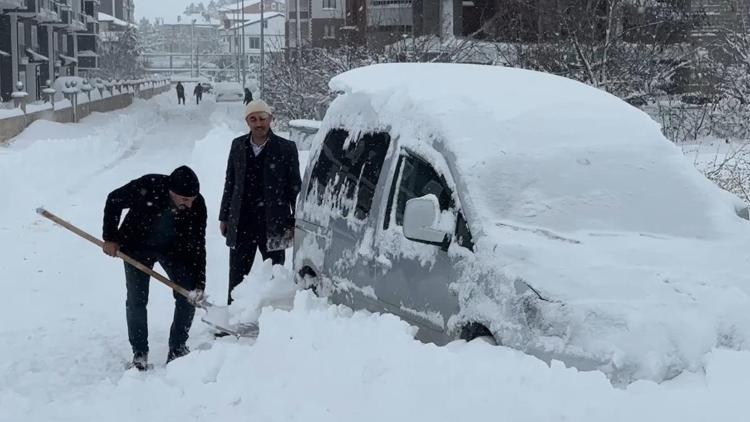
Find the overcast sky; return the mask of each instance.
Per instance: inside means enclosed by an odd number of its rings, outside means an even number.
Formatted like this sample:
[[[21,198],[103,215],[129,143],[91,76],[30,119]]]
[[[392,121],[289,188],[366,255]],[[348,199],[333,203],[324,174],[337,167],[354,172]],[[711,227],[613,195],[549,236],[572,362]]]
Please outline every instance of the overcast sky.
[[[156,17],[163,17],[176,16],[184,11],[185,7],[191,3],[198,3],[202,0],[135,0],[135,10],[136,20],[140,20],[142,17],[146,17],[152,20]],[[203,0],[204,4],[208,4],[211,0]]]

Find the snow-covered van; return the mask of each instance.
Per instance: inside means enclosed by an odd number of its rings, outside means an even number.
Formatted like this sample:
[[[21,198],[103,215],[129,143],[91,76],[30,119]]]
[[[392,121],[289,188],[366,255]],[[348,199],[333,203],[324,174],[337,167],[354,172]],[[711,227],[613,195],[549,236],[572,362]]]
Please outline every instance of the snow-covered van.
[[[298,120],[293,120],[289,121],[289,137],[297,146],[298,150],[302,151],[306,151],[310,149],[312,141],[319,130],[320,125],[320,121],[300,119]]]
[[[605,92],[561,77],[513,68],[447,64],[383,64],[353,70],[332,78],[330,88],[339,94],[328,110],[313,146],[298,203],[293,264],[300,283],[351,308],[393,313],[415,326],[418,339],[443,345],[455,339],[492,338],[496,343],[583,369],[601,369],[616,383],[646,378],[661,381],[687,370],[700,370],[706,354],[714,348],[750,349],[750,226],[744,204],[702,176],[646,114]]]

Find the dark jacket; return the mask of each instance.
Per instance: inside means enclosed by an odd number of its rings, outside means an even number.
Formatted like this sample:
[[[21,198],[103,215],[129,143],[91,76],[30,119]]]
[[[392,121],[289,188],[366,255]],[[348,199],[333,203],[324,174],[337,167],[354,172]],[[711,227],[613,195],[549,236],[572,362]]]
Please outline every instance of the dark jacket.
[[[168,181],[169,176],[157,174],[148,174],[129,183],[113,191],[108,195],[104,211],[103,240],[118,242],[125,253],[141,251],[148,248],[147,243],[152,236],[152,231],[161,212],[169,209],[171,205],[169,196]],[[179,260],[186,264],[192,273],[196,288],[204,289],[205,285],[206,254],[205,241],[207,214],[204,198],[199,194],[195,200],[191,209],[179,212],[174,217],[174,226],[175,238],[166,252],[171,258]],[[119,225],[123,209],[129,209],[122,224]]]
[[[245,88],[244,93],[245,93],[244,100],[244,104],[246,105],[253,100],[252,92],[247,88]]]
[[[178,83],[177,87],[176,85],[176,89],[178,96],[179,97],[184,97],[184,86]]]
[[[298,152],[294,143],[270,132],[268,143],[264,146],[264,166],[263,173],[264,185],[263,190],[266,216],[265,216],[267,244],[277,243],[290,230],[294,230],[294,214],[297,195],[301,188]],[[219,220],[227,223],[226,244],[231,247],[236,246],[240,214],[245,196],[245,174],[248,148],[252,148],[249,134],[233,139],[228,160],[224,190],[220,209]]]
[[[199,82],[194,89],[194,95],[198,95],[198,96],[202,95],[203,91],[203,88],[201,84]]]

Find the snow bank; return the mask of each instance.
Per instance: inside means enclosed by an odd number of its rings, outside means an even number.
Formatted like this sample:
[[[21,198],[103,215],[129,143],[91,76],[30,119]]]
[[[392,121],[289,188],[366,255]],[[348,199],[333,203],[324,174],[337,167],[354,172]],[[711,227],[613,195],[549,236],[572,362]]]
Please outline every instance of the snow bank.
[[[261,333],[254,344],[221,339],[173,363],[145,374],[133,370],[75,392],[62,392],[47,403],[33,405],[11,391],[0,395],[0,402],[10,420],[36,420],[75,421],[100,413],[112,421],[181,419],[198,420],[279,420],[331,421],[342,420],[373,421],[439,421],[496,419],[498,414],[511,421],[568,420],[585,421],[669,421],[742,420],[736,406],[750,384],[742,373],[750,369],[750,352],[714,351],[706,357],[706,374],[688,374],[662,385],[646,382],[634,383],[625,390],[615,389],[601,373],[581,373],[555,362],[550,367],[534,358],[508,348],[492,346],[480,341],[469,343],[459,341],[442,348],[414,341],[414,329],[391,315],[374,315],[328,304],[306,292],[297,293],[292,310],[266,309],[261,316]]]

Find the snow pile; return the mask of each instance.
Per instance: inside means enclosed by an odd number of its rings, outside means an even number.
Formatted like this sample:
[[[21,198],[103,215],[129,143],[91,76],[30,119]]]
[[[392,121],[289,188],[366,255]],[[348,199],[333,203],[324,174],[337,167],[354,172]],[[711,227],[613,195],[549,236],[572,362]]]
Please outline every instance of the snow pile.
[[[294,280],[293,274],[290,269],[278,265],[274,266],[269,259],[260,265],[255,266],[251,273],[232,293],[234,300],[229,310],[231,314],[230,323],[235,324],[258,321],[262,309],[268,306],[277,309],[291,309],[291,299],[297,289]]]
[[[750,352],[715,351],[706,357],[706,375],[688,374],[662,385],[640,381],[623,390],[615,389],[600,372],[580,373],[555,362],[550,366],[512,349],[488,345],[480,340],[470,343],[459,341],[442,348],[412,340],[414,329],[393,316],[354,312],[344,307],[332,306],[306,292],[299,292],[290,311],[267,309],[261,316],[261,332],[254,345],[223,338],[167,366],[145,374],[133,370],[74,391],[61,391],[46,403],[31,403],[12,391],[0,394],[0,403],[8,420],[45,420],[64,421],[85,420],[93,414],[103,414],[111,421],[181,419],[206,421],[239,419],[328,421],[343,420],[374,421],[391,420],[396,421],[419,420],[434,421],[495,419],[499,414],[512,421],[564,420],[587,421],[667,421],[742,420],[736,405],[750,384],[742,374],[750,369]]]

